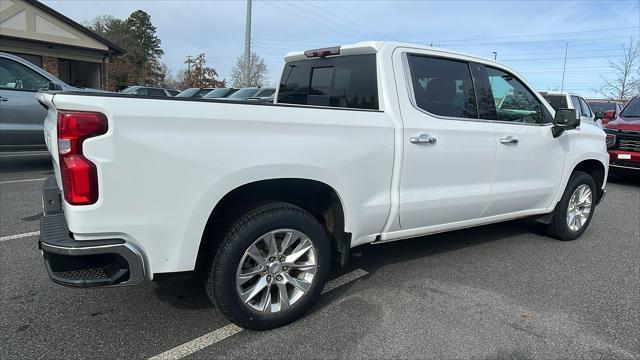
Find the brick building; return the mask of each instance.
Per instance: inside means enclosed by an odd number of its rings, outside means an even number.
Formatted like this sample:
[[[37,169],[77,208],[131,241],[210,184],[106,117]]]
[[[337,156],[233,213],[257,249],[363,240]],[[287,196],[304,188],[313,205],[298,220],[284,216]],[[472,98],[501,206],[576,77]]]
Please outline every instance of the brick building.
[[[122,49],[76,22],[36,0],[0,0],[0,51],[14,54],[34,63],[72,86],[105,89],[108,69],[108,59],[110,55],[118,55],[123,53]]]

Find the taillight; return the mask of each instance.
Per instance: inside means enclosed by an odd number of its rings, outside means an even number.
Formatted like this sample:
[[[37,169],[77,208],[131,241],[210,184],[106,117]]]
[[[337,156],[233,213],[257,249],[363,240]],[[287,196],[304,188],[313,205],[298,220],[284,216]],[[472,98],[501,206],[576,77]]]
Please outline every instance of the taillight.
[[[58,122],[57,126],[59,159],[63,191],[65,199],[71,205],[85,205],[94,204],[98,198],[98,182],[96,165],[83,156],[82,146],[85,139],[107,133],[108,125],[106,116],[100,113],[88,112],[75,112],[59,111],[58,116]]]

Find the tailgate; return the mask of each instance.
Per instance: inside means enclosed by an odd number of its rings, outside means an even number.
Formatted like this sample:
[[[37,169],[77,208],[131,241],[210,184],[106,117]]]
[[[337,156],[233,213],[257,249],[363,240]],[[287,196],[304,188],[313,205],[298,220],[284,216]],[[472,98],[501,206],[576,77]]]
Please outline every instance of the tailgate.
[[[48,93],[37,93],[37,98],[42,105],[47,109],[47,115],[44,122],[44,136],[46,145],[49,152],[51,154],[54,171],[58,187],[61,188],[61,180],[58,153],[57,130],[57,110],[53,103],[54,94]]]

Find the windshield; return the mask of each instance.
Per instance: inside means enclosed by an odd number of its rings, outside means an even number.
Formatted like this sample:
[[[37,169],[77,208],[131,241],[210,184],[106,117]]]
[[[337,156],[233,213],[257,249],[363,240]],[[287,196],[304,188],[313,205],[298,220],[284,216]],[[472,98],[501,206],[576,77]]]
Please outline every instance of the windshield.
[[[622,118],[623,117],[640,117],[640,97],[635,97],[627,104],[621,113]]]
[[[566,96],[562,95],[544,95],[543,97],[547,100],[552,107],[556,110],[560,108],[568,108],[566,100]]]
[[[224,88],[219,88],[208,92],[205,96],[204,94],[203,98],[221,98],[227,96],[227,95],[231,90],[232,89]]]
[[[590,107],[591,107],[594,112],[603,112],[613,110],[615,110],[615,103],[589,102]]]
[[[176,97],[192,97],[196,92],[200,91],[200,88],[189,88],[185,90],[176,95]]]
[[[244,88],[239,90],[230,96],[228,97],[231,98],[244,98],[253,96],[258,90],[259,89],[253,88]]]

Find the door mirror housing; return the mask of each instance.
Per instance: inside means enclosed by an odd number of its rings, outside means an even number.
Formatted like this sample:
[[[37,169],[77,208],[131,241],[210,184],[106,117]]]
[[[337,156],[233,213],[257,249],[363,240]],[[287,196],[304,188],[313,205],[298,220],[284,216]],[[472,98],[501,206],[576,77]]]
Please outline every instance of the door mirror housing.
[[[554,125],[552,129],[554,138],[560,136],[563,131],[569,130],[577,128],[580,124],[580,119],[578,118],[574,109],[561,108],[556,110],[555,116],[553,120],[553,125]]]

